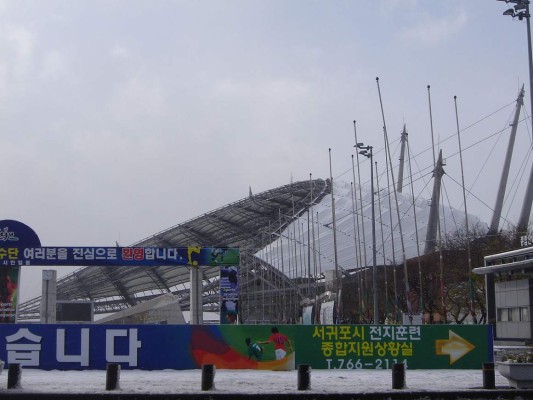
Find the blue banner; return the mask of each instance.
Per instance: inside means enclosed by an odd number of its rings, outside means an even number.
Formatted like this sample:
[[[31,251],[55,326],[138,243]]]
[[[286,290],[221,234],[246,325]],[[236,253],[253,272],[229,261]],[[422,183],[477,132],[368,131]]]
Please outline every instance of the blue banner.
[[[220,272],[219,287],[221,303],[220,316],[220,324],[236,324],[238,319],[239,305],[238,301],[239,297],[239,266],[230,266],[228,267],[221,267]]]
[[[34,230],[25,224],[15,220],[0,220],[0,247],[16,246],[20,247],[24,246],[29,247],[37,247],[41,246],[40,240]]]
[[[261,325],[110,325],[88,324],[2,324],[0,328],[0,358],[9,364],[17,363],[26,368],[37,368],[47,370],[61,370],[106,369],[107,363],[119,363],[122,369],[196,369],[205,364],[214,364],[217,368],[238,369],[290,370],[299,364],[307,364],[316,369],[390,369],[393,363],[401,362],[411,369],[479,369],[483,362],[493,362],[493,348],[492,327],[488,325]],[[261,352],[251,352],[251,346],[260,343]],[[279,348],[284,348],[283,358],[278,355]]]
[[[0,247],[0,266],[147,266],[175,265],[184,266],[210,266],[239,265],[240,257],[239,249],[233,248],[187,247],[169,248],[147,247],[20,247],[10,242],[11,246]]]
[[[47,370],[56,369],[64,370],[105,369],[107,364],[112,362],[119,363],[126,369],[189,369],[197,367],[192,358],[184,356],[190,341],[190,330],[174,326],[167,326],[162,329],[158,326],[92,325],[52,325],[17,324],[0,326],[0,338],[2,342],[0,358],[10,363],[19,363],[24,367],[33,367]]]

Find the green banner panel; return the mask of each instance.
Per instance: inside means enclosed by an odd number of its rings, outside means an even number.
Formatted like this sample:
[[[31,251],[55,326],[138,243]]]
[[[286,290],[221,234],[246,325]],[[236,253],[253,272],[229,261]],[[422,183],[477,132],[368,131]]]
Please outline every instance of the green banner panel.
[[[493,361],[493,346],[492,327],[485,325],[276,325],[278,332],[285,335],[290,343],[284,342],[287,365],[307,364],[316,369],[391,369],[393,363],[403,363],[410,369],[480,369],[483,363]],[[266,325],[242,326],[220,326],[219,329],[229,346],[242,354],[248,354],[260,364],[277,360],[275,344],[269,340],[273,326]],[[258,343],[262,350],[259,355],[254,343]]]
[[[297,351],[297,363],[309,364],[318,369],[391,369],[393,363],[404,363],[409,369],[479,369],[483,362],[492,361],[493,355],[492,327],[484,325],[477,326],[471,325],[317,325],[298,327],[296,335]],[[299,352],[302,347],[306,351]]]

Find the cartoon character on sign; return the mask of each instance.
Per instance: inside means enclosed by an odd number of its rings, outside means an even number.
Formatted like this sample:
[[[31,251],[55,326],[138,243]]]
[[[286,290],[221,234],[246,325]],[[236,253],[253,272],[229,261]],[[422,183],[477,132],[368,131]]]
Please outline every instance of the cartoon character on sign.
[[[0,241],[19,241],[19,238],[15,236],[15,232],[11,231],[10,232],[8,227],[4,227],[0,232]]]
[[[197,260],[193,260],[193,254],[201,254],[201,248],[197,246],[190,246],[187,251],[188,257],[188,265],[193,265],[191,266],[197,267],[198,266],[198,262]]]

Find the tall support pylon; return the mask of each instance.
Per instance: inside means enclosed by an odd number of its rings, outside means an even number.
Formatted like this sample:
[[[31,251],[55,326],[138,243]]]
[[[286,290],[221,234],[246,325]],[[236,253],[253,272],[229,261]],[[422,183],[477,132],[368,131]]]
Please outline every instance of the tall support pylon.
[[[442,155],[442,150],[440,150],[438,160],[433,174],[434,176],[434,181],[428,225],[426,236],[425,247],[424,254],[429,254],[435,252],[437,240],[437,236],[439,217],[439,211],[441,188],[441,181],[444,174]]]
[[[519,220],[517,227],[517,232],[519,236],[523,236],[527,235],[528,228],[530,215],[533,201],[533,165],[532,163],[529,179]]]
[[[491,223],[487,235],[488,236],[494,235],[498,233],[499,225],[508,178],[512,156],[516,135],[518,124],[521,108],[524,103],[524,86],[522,86],[517,99],[517,103],[513,121],[511,125],[512,129],[510,135],[505,159],[495,205]],[[527,218],[529,218],[529,210],[527,213]],[[527,229],[527,220],[526,222],[526,231]],[[531,205],[531,200],[529,204]]]
[[[405,147],[407,139],[407,136],[406,125],[404,122],[403,131],[401,135],[401,146],[399,162],[398,182],[397,185],[397,192],[401,193],[403,188],[403,173],[404,169],[405,151]]]
[[[522,208],[517,227],[517,233],[521,236],[526,235],[528,230],[529,222],[530,215],[533,201],[533,163],[531,169],[531,170],[527,187]]]

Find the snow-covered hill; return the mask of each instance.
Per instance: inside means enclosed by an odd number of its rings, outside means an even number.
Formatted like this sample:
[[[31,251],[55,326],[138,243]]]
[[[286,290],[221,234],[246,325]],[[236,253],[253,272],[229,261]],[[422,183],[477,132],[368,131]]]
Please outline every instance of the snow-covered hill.
[[[359,199],[359,185],[356,194],[357,200],[354,205],[351,182],[334,181],[333,192],[335,211],[336,239],[333,230],[332,196],[328,195],[318,204],[294,222],[281,233],[281,238],[269,245],[257,254],[261,258],[271,263],[290,277],[307,276],[310,270],[311,275],[335,269],[335,243],[336,241],[338,267],[347,270],[372,264],[372,219],[370,186],[362,185],[362,214]],[[402,263],[402,244],[394,194],[383,188],[379,197],[375,195],[375,222],[377,255],[376,260],[377,265]],[[431,203],[426,199],[416,198],[413,211],[413,196],[405,193],[397,193],[404,247],[407,259],[424,253],[427,227]],[[464,211],[440,205],[442,236],[465,228]],[[469,228],[482,222],[476,217],[468,214]],[[358,219],[353,216],[358,215]]]

